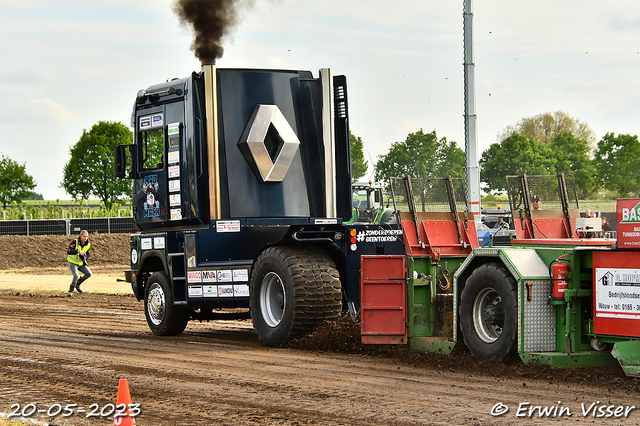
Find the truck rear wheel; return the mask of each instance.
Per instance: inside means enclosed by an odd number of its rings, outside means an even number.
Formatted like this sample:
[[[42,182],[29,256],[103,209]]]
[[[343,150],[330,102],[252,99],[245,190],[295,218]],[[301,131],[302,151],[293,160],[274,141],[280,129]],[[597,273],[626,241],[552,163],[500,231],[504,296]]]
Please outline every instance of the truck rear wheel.
[[[252,272],[250,287],[250,301],[253,324],[260,341],[267,346],[279,346],[307,334],[324,321],[340,318],[342,306],[341,284],[338,271],[332,258],[323,250],[313,247],[295,246],[274,246],[265,250],[258,258]]]
[[[502,266],[492,263],[478,267],[468,279],[462,292],[460,304],[460,324],[465,343],[473,355],[480,360],[492,359],[505,360],[515,353],[517,329],[517,292],[514,280]]]
[[[186,327],[189,320],[189,314],[187,310],[175,307],[173,303],[173,297],[169,282],[164,272],[156,272],[151,275],[146,284],[144,301],[145,309],[145,314],[149,327],[154,334],[162,336],[177,335],[181,334]]]

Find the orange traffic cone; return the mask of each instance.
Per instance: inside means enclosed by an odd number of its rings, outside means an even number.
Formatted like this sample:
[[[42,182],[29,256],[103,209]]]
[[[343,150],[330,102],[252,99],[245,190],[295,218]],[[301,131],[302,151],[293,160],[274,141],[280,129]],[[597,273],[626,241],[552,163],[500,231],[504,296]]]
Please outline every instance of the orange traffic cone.
[[[123,410],[127,413],[123,416],[114,417],[114,426],[136,426],[135,417],[136,416],[132,416],[131,404],[132,404],[129,388],[128,381],[127,379],[120,379],[119,383],[117,399],[116,413],[122,413],[122,404],[126,406],[125,410]]]

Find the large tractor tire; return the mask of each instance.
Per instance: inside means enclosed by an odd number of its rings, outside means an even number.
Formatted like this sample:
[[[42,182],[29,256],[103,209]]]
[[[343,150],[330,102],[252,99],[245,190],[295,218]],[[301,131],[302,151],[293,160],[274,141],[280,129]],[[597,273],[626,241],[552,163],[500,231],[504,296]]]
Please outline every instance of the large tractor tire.
[[[462,292],[459,311],[461,328],[465,343],[472,354],[479,360],[495,359],[503,361],[512,357],[516,352],[517,322],[517,293],[515,281],[501,265],[490,263],[478,267],[468,279]]]
[[[253,325],[259,339],[264,345],[275,347],[280,346],[293,339],[301,337],[309,333],[324,321],[338,319],[342,309],[341,283],[335,263],[328,253],[316,247],[294,246],[275,246],[267,249],[259,255],[252,272],[250,286],[250,302]]]
[[[156,272],[151,275],[146,284],[144,302],[147,322],[152,332],[157,335],[162,336],[178,335],[182,333],[186,327],[189,320],[189,311],[183,308],[177,308],[173,303],[173,295],[167,277],[164,272]]]

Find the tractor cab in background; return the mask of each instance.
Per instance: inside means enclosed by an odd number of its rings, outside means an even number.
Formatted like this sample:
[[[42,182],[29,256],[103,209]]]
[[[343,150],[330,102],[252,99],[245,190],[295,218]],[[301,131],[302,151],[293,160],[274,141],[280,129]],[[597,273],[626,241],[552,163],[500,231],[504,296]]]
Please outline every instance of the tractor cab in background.
[[[394,210],[389,208],[390,200],[387,200],[386,207],[384,201],[383,186],[379,184],[374,184],[370,181],[368,182],[360,182],[352,184],[352,218],[345,224],[362,223],[390,223],[395,222]]]

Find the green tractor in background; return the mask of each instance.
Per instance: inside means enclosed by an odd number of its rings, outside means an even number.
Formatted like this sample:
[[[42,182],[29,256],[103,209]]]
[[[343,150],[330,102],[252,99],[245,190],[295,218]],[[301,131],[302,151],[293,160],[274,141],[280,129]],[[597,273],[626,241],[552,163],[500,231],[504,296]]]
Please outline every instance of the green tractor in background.
[[[389,197],[385,208],[383,189],[383,185],[379,184],[374,184],[371,181],[367,182],[352,183],[352,207],[353,213],[351,219],[345,224],[362,223],[395,223],[396,219],[393,208],[389,208]]]

